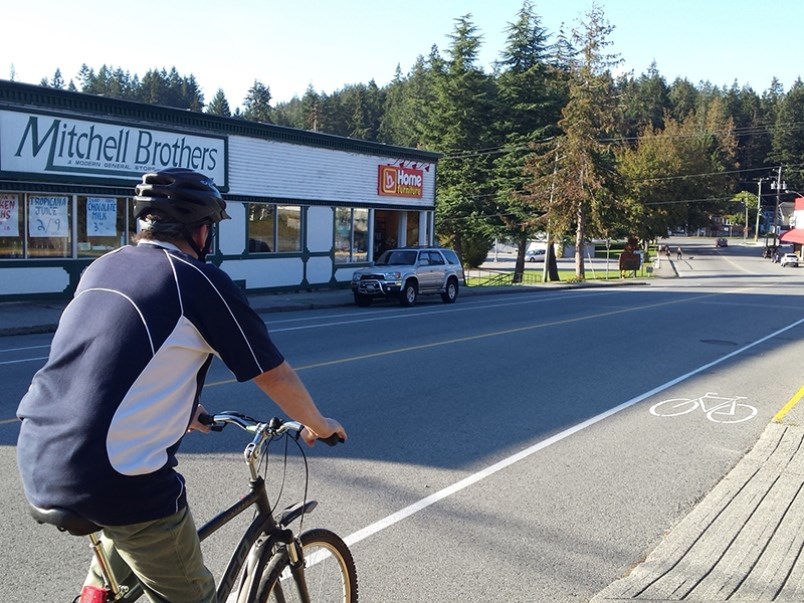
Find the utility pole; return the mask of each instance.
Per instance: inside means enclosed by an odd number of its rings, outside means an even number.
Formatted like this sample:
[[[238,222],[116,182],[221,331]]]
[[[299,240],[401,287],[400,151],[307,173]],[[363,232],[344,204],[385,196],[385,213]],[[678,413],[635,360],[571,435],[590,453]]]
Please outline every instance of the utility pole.
[[[761,204],[761,195],[762,183],[765,178],[759,178],[758,186],[757,207],[757,212],[755,230],[755,236],[754,240],[755,246],[758,242],[759,228],[760,224]]]
[[[776,182],[771,185],[776,189],[775,203],[775,207],[773,224],[774,234],[774,247],[778,246],[778,223],[780,203],[780,194],[783,189],[786,188],[786,183],[782,182],[781,178],[782,170],[781,164],[778,169]]]

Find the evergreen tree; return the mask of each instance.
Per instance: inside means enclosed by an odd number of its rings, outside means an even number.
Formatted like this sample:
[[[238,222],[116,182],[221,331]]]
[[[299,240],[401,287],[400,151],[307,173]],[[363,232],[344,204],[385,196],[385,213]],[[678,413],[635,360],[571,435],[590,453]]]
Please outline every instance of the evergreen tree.
[[[204,108],[204,96],[198,83],[194,75],[190,74],[189,76],[182,78],[181,88],[182,96],[182,105],[195,112],[202,112]]]
[[[442,75],[438,70],[440,59],[433,57],[432,66],[437,74],[434,79],[434,104],[428,112],[428,128],[422,141],[428,148],[440,150],[446,153],[439,166],[438,191],[440,201],[436,208],[438,234],[443,241],[452,244],[462,258],[463,244],[490,248],[493,234],[488,217],[494,210],[493,196],[489,176],[491,160],[488,150],[493,144],[493,136],[488,125],[493,112],[494,82],[476,64],[481,38],[471,20],[471,14],[456,19],[455,32],[450,37],[452,41]]]
[[[429,58],[419,55],[407,76],[403,79],[398,68],[395,78],[386,90],[378,137],[382,142],[415,148],[425,146],[429,135],[429,125],[432,109],[436,103],[435,81],[443,73],[443,61],[438,52],[437,47],[433,46]]]
[[[497,219],[500,223],[502,236],[517,242],[518,251],[514,279],[518,283],[523,275],[528,240],[544,227],[541,213],[533,210],[526,187],[525,162],[533,142],[555,134],[555,125],[560,115],[560,109],[565,100],[564,91],[554,70],[548,66],[550,48],[548,35],[530,1],[526,0],[517,15],[517,21],[508,25],[506,45],[497,64],[497,99],[498,112],[494,121],[503,145],[494,162],[494,181],[497,192]]]
[[[54,73],[53,77],[50,83],[50,87],[58,89],[65,89],[65,83],[61,71],[57,68]]]
[[[273,123],[272,114],[270,88],[258,80],[255,79],[254,83],[248,92],[243,104],[244,107],[243,116],[247,120],[265,123]]]
[[[401,66],[397,64],[394,77],[385,90],[385,100],[382,112],[381,122],[378,129],[378,140],[390,144],[401,144],[409,146],[399,141],[405,138],[405,130],[409,129],[404,116],[406,93],[406,81],[402,78]],[[419,55],[420,60],[424,59]]]
[[[670,104],[670,115],[678,122],[682,121],[695,111],[698,104],[699,91],[686,79],[677,78],[672,84],[668,93],[668,97]]]
[[[169,106],[169,101],[168,94],[169,84],[167,78],[167,72],[163,69],[159,71],[152,69],[145,74],[137,91],[137,100],[144,103]]]
[[[771,151],[771,139],[768,133],[771,127],[761,109],[761,101],[758,95],[749,87],[740,87],[736,83],[728,90],[724,98],[727,110],[733,121],[737,138],[737,164],[743,175],[743,186],[750,185],[749,191],[753,192],[757,189],[751,181],[756,179],[757,171],[766,166],[766,159]]]
[[[226,117],[231,117],[232,113],[224,92],[222,88],[219,88],[215,95],[207,107],[206,113]]]
[[[557,181],[556,192],[557,204],[552,210],[557,212],[553,219],[557,225],[574,229],[576,278],[581,280],[585,278],[583,249],[586,241],[593,236],[607,237],[619,211],[616,205],[617,185],[612,143],[615,126],[614,85],[610,69],[619,62],[619,57],[604,52],[611,43],[608,38],[613,28],[605,18],[603,10],[594,2],[581,26],[573,30],[573,43],[580,51],[570,73],[569,99],[562,111],[562,117],[558,124],[564,133],[557,141],[562,157],[556,177]]]
[[[322,110],[321,103],[322,99],[310,84],[306,90],[301,100],[301,109],[302,123],[300,128],[313,131],[319,131],[319,122],[322,121],[321,116]]]
[[[783,178],[792,189],[801,191],[804,186],[804,137],[802,133],[804,129],[804,84],[799,77],[788,92],[779,102],[772,137],[772,149],[770,157],[774,164],[783,166]]]
[[[620,124],[619,129],[622,137],[629,140],[635,138],[639,131],[647,127],[660,130],[663,126],[665,114],[670,108],[669,89],[664,79],[659,73],[654,61],[650,66],[647,73],[641,75],[636,79],[629,77],[620,78],[617,86],[619,102]]]
[[[204,106],[204,100],[203,95],[193,75],[186,77],[180,75],[174,66],[170,71],[152,69],[147,72],[139,83],[132,81],[131,88],[134,99],[145,103],[192,110],[200,112]],[[98,79],[104,87],[111,88],[116,76],[107,69],[102,75],[100,71]]]
[[[273,113],[275,124],[300,129],[304,129],[304,122],[302,114],[302,105],[301,100],[295,96],[290,101],[283,103],[278,103],[275,107]]]

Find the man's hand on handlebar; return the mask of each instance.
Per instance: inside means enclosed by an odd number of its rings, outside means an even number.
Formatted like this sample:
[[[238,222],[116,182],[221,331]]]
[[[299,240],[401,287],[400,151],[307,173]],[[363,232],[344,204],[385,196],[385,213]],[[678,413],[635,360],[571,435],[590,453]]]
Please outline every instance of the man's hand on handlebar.
[[[346,432],[339,422],[330,418],[325,418],[326,425],[326,429],[322,429],[321,433],[315,432],[307,426],[301,431],[300,436],[308,446],[313,446],[316,440],[321,440],[330,445],[334,445],[338,442],[345,442],[347,438]]]
[[[189,425],[187,430],[188,432],[197,431],[208,433],[210,432],[210,426],[199,421],[199,416],[203,414],[208,414],[205,408],[200,402],[197,407],[192,420]]]

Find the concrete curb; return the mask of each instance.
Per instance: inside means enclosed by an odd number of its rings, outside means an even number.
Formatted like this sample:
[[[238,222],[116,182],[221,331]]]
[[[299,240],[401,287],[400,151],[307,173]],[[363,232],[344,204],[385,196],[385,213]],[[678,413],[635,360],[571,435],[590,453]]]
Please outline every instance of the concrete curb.
[[[355,305],[350,289],[337,289],[295,293],[259,294],[249,295],[252,308],[259,314],[345,307]],[[58,302],[10,302],[0,305],[0,315],[4,315],[3,306],[7,320],[16,324],[6,327],[0,327],[0,337],[7,336],[49,333],[55,332],[59,318],[69,300]],[[580,283],[550,283],[534,285],[508,285],[488,287],[462,287],[459,296],[459,303],[461,297],[471,297],[504,293],[530,293],[541,291],[620,286],[647,285],[646,281],[625,279],[616,281],[588,281]]]

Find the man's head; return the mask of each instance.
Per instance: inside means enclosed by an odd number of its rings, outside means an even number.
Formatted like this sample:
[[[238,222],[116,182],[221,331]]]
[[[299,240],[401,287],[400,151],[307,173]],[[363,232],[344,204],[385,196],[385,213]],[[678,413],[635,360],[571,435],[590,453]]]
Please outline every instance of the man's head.
[[[158,172],[148,173],[144,175],[141,183],[135,187],[134,206],[135,219],[140,220],[141,238],[163,240],[174,242],[178,240],[187,242],[199,258],[204,261],[211,244],[211,229],[213,224],[230,217],[225,212],[226,204],[211,179],[195,171],[184,168],[169,168]],[[199,232],[206,226],[207,234],[203,244],[199,244],[198,239]]]

